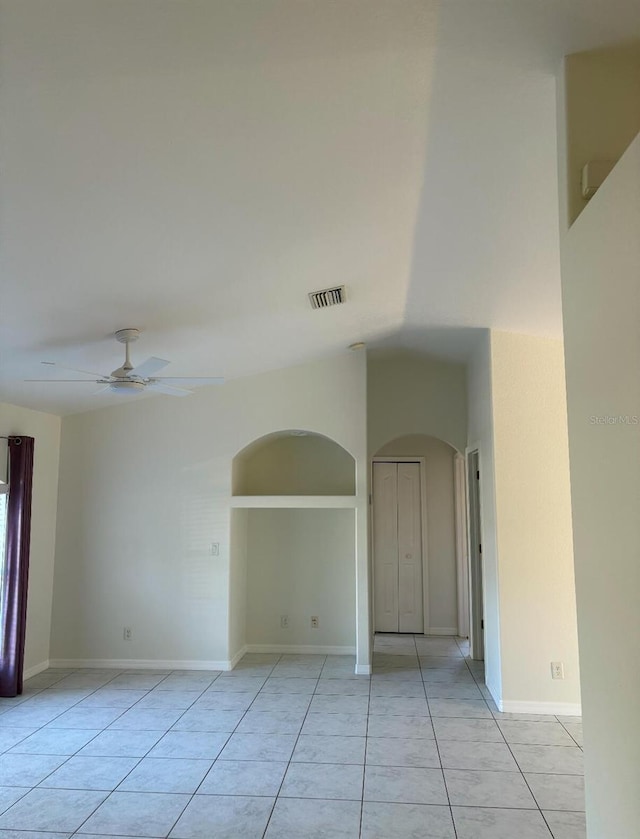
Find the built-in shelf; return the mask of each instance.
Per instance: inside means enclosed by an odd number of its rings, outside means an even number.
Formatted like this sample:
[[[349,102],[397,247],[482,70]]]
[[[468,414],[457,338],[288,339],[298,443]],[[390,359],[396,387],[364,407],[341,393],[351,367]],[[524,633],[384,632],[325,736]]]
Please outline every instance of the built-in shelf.
[[[329,495],[314,496],[294,495],[290,496],[276,495],[271,496],[265,495],[253,495],[249,496],[231,496],[231,508],[277,508],[310,509],[314,508],[327,509],[334,509],[355,508],[357,504],[357,496],[351,495],[327,496]]]

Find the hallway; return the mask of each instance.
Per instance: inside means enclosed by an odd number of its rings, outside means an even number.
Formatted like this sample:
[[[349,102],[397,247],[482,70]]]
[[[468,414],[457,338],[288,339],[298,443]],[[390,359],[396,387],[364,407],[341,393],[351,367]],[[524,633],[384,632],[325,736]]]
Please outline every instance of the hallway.
[[[232,673],[189,671],[48,670],[27,682],[24,696],[0,702],[0,838],[14,839],[18,831],[33,831],[29,839],[60,839],[76,835],[143,837],[281,839],[545,839],[585,839],[579,719],[498,714],[483,686],[481,666],[464,658],[467,643],[444,637],[377,635],[372,678],[353,675],[353,659],[345,656],[247,654]]]

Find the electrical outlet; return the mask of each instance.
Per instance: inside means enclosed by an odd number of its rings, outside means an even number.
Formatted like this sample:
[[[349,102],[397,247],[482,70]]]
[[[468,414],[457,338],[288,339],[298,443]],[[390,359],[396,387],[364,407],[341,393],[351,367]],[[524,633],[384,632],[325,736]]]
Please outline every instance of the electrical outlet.
[[[288,615],[282,615],[280,618],[280,627],[283,629],[287,629],[289,626],[289,620]]]
[[[216,542],[211,544],[211,555],[216,557],[219,556],[219,543]]]
[[[562,662],[551,662],[551,671],[552,679],[564,679],[564,667]]]
[[[311,627],[314,628],[319,628],[319,617],[317,616],[311,616]]]
[[[132,629],[129,627],[125,627],[123,630],[123,639],[126,641],[131,641],[132,639]]]

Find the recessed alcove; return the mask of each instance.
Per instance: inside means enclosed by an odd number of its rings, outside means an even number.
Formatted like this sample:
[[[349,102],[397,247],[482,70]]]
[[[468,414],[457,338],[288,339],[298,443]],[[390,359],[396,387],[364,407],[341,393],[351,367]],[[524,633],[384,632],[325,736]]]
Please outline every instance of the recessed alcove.
[[[252,443],[236,455],[233,462],[232,481],[233,496],[355,496],[355,459],[338,443],[320,434],[296,430],[287,430],[268,435]]]
[[[352,455],[338,443],[321,434],[300,430],[284,430],[267,435],[249,444],[235,456],[232,466],[231,584],[234,620],[238,637],[237,647],[245,645],[250,649],[309,652],[354,652],[356,640],[356,463]],[[312,626],[311,618],[318,618],[318,627]]]

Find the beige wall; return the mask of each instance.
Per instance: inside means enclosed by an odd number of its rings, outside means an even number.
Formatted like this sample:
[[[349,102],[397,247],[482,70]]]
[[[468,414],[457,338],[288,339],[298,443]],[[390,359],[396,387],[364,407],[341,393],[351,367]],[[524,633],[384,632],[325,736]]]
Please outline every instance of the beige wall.
[[[494,434],[492,394],[491,345],[489,331],[485,330],[480,335],[469,362],[468,373],[468,445],[478,447],[480,468],[480,503],[483,575],[485,680],[495,701],[500,704],[502,697],[501,635],[499,597],[499,571],[497,537],[497,522],[494,459]]]
[[[22,435],[35,437],[31,535],[25,654],[25,672],[47,663],[49,658],[55,543],[61,421],[59,417],[0,402],[0,435]]]
[[[640,129],[640,43],[632,43],[607,49],[573,54],[565,58],[563,99],[566,110],[566,136],[568,208],[569,224],[573,222],[589,202],[581,196],[580,181],[582,166],[592,160],[618,160]]]
[[[314,647],[344,647],[344,652],[355,650],[355,577],[353,571],[355,533],[354,510],[254,509],[248,511],[249,522],[248,533],[247,639],[248,645],[290,645]],[[281,615],[288,615],[290,625],[284,630],[280,625]],[[311,615],[319,617],[319,627],[315,629],[310,626]]]
[[[457,634],[457,581],[454,494],[454,462],[455,450],[444,441],[422,435],[410,435],[391,442],[381,448],[375,455],[386,457],[425,457],[426,485],[427,529],[429,616],[430,626],[424,630],[442,634]]]
[[[373,351],[367,354],[367,404],[368,448],[371,456],[392,439],[411,434],[424,434],[441,439],[463,452],[466,442],[467,414],[465,365],[450,363],[404,351],[392,352]]]
[[[569,232],[563,244],[562,276],[576,580],[585,744],[587,831],[589,838],[636,839],[640,822],[640,727],[638,723],[638,698],[640,694],[640,638],[639,623],[640,583],[640,472],[638,468],[640,426],[634,418],[640,416],[640,280],[640,138],[635,139],[608,179]]]
[[[305,429],[332,438],[354,455],[357,463],[357,547],[351,571],[357,574],[357,623],[360,660],[368,662],[369,621],[368,612],[366,422],[365,355],[347,352],[328,360],[228,382],[223,388],[202,388],[187,399],[157,397],[63,418],[60,492],[52,632],[52,657],[58,660],[112,660],[199,662],[225,662],[239,652],[246,641],[243,614],[246,593],[242,542],[231,546],[231,534],[242,523],[231,519],[231,466],[234,455],[258,438],[287,428]],[[133,640],[123,641],[124,626],[133,628]],[[220,543],[219,557],[210,554],[213,542]]]
[[[502,698],[505,710],[526,710],[518,703],[539,703],[541,714],[548,703],[550,712],[579,713],[580,696],[569,472],[569,459],[563,347],[561,341],[493,331],[491,337],[493,411],[502,678]],[[565,680],[551,680],[551,661],[564,662]]]
[[[495,700],[504,711],[527,713],[580,713],[580,697],[574,585],[566,407],[562,343],[553,340],[488,330],[480,339],[472,355],[468,371],[469,417],[469,446],[478,446],[480,454],[480,477],[486,682]],[[565,680],[551,680],[551,660],[564,662]]]
[[[233,460],[233,495],[355,495],[355,462],[352,456],[334,442],[318,435],[294,436],[286,434],[271,437],[252,445]]]

